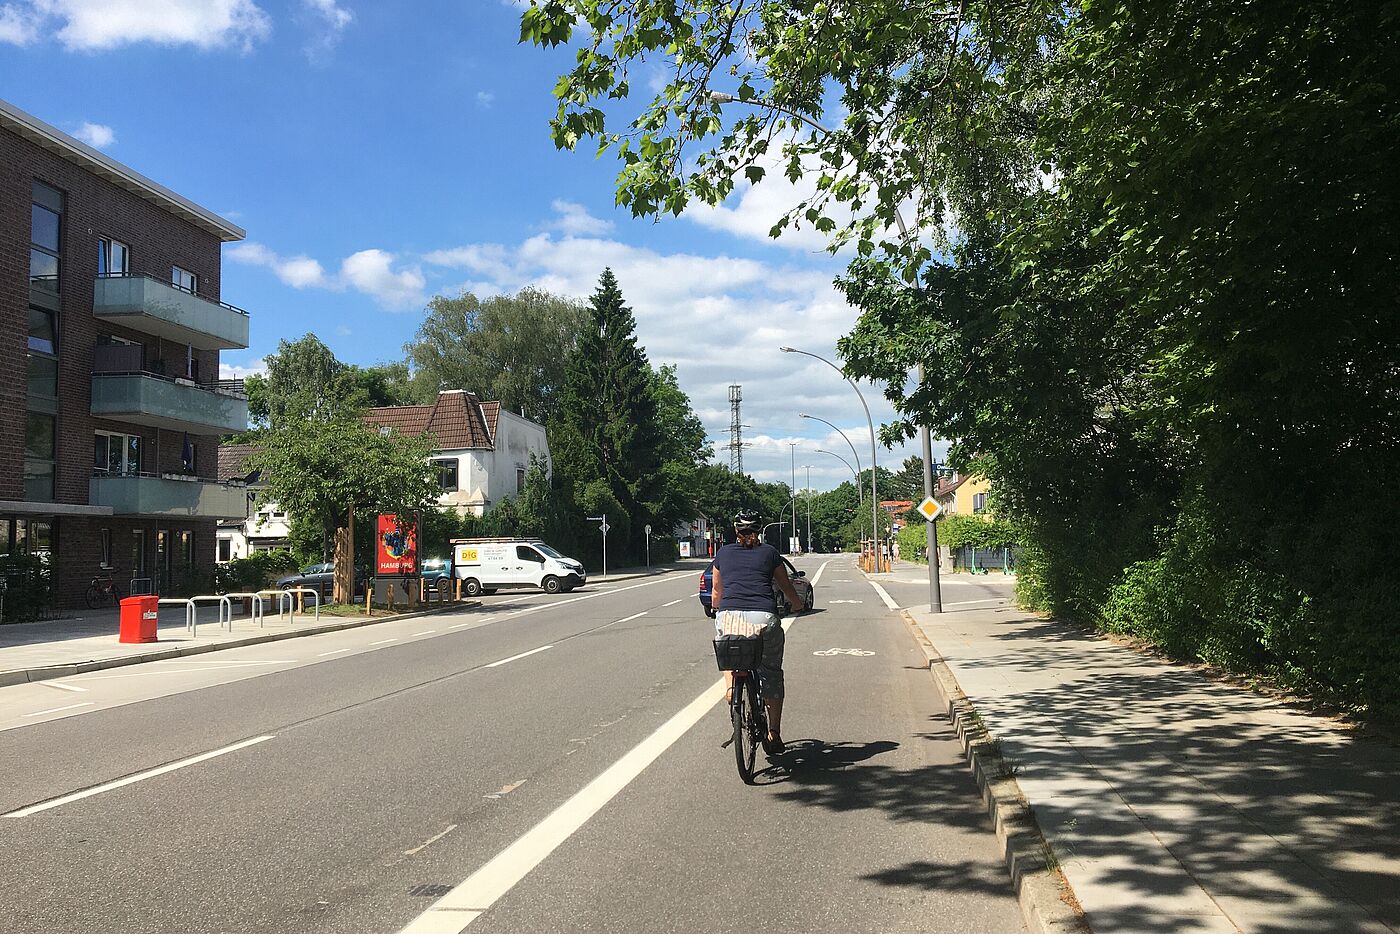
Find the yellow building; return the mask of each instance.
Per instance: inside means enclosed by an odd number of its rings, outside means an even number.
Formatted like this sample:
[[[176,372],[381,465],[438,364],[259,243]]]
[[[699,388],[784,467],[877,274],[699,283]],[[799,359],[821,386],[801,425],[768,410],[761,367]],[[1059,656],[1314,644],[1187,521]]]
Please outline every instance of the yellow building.
[[[984,477],[973,474],[956,474],[951,478],[941,480],[935,494],[935,499],[940,503],[944,515],[981,515],[991,519],[989,495],[991,483]]]

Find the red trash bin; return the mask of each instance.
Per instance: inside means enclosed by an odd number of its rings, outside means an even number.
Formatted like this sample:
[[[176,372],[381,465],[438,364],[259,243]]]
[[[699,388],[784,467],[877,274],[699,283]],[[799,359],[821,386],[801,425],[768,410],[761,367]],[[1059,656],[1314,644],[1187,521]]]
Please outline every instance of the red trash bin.
[[[158,641],[157,631],[158,613],[158,597],[154,595],[141,595],[124,598],[120,602],[119,643],[145,643]]]

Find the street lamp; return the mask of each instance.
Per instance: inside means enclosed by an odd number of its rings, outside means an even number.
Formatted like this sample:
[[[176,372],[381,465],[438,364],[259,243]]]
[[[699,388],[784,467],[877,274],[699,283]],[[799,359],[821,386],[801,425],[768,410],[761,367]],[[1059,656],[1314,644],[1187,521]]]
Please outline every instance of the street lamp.
[[[811,465],[804,465],[806,476],[805,497],[807,501],[807,525],[806,550],[810,552],[812,550],[811,537],[811,494],[810,475]]]
[[[854,445],[846,434],[832,423],[820,417],[807,414],[799,413],[800,418],[818,421],[828,426],[842,437],[851,449],[856,466],[854,469],[856,474],[856,486],[860,495],[861,502],[863,506],[863,488],[859,482],[860,463],[859,456]]]
[[[782,113],[800,121],[826,136],[834,135],[834,131],[801,113],[769,100],[758,97],[743,99],[731,94],[710,90],[707,97],[713,104],[741,103]],[[936,561],[932,559],[937,549],[936,528],[932,522],[927,522],[926,528],[929,557],[930,611],[942,613],[941,592]],[[924,463],[924,490],[927,497],[932,497],[933,489],[931,435],[926,425],[919,425]],[[894,207],[893,215],[903,241],[908,243],[909,233],[898,207]],[[923,368],[921,364],[917,368],[917,379],[921,384],[923,377]],[[874,485],[875,464],[872,456],[872,490]],[[875,524],[873,534],[878,538],[878,520]],[[871,505],[873,510],[879,508],[877,501]],[[874,441],[872,428],[872,449]]]
[[[872,549],[876,556],[875,565],[876,573],[879,573],[878,550],[879,529],[878,516],[879,501],[877,492],[876,445],[876,436],[870,411],[863,396],[855,382],[848,377],[841,368],[831,361],[817,354],[790,347],[785,346],[778,348],[785,353],[795,353],[811,357],[824,363],[841,375],[856,392],[865,412],[870,433],[872,474],[871,479],[872,501]]]

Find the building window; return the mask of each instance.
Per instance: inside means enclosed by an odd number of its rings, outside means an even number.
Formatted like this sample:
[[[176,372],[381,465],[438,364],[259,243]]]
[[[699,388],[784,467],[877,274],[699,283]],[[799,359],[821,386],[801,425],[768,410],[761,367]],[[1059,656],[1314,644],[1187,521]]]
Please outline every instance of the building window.
[[[110,569],[112,565],[112,534],[110,528],[100,528],[99,533],[100,563],[101,568],[106,569]]]
[[[59,288],[61,229],[63,197],[60,192],[35,180],[32,186],[31,220],[30,287],[56,293]]]
[[[457,458],[446,458],[444,459],[434,459],[430,462],[438,469],[442,492],[453,492],[459,489],[458,475],[459,463]]]
[[[987,507],[987,493],[976,493],[973,497],[973,513],[981,513],[985,511]]]
[[[133,577],[142,575],[146,569],[146,536],[144,530],[133,530],[131,542],[131,561]]]
[[[98,269],[99,275],[123,276],[129,272],[129,249],[126,244],[119,241],[102,237],[99,241],[99,256]]]
[[[193,293],[197,293],[198,278],[194,273],[177,266],[172,266],[171,282],[175,287],[187,292]]]
[[[220,537],[218,541],[217,561],[223,563],[230,562],[232,555],[232,539]]]
[[[30,501],[52,501],[54,496],[55,448],[55,416],[45,413],[31,411],[27,413],[25,443],[24,480],[25,498]]]
[[[516,490],[517,494],[522,494],[525,489],[526,478],[527,472],[525,468],[521,467],[516,467]]]
[[[141,473],[142,441],[140,436],[128,435],[104,432],[99,432],[95,434],[94,449],[94,469],[97,473],[118,475]]]
[[[29,330],[28,343],[28,350],[56,356],[56,340],[55,313],[49,310],[30,305],[28,309]]]

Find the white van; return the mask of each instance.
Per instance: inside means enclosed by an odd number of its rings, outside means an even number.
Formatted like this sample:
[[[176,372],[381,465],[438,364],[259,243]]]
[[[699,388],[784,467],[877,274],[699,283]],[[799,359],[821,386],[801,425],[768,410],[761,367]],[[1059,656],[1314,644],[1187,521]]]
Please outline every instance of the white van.
[[[452,576],[462,582],[461,591],[464,596],[472,596],[502,588],[537,588],[551,594],[570,591],[587,583],[587,575],[581,563],[558,552],[539,539],[520,540],[498,538],[456,540],[452,542],[453,556]]]

